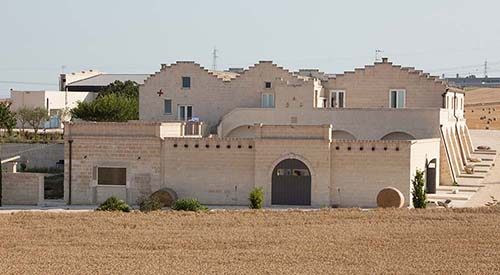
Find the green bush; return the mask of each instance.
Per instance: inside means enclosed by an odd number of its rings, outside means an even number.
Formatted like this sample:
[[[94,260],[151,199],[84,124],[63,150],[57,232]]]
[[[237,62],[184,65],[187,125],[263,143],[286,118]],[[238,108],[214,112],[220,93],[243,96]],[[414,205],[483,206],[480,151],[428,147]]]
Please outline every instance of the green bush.
[[[187,199],[180,199],[176,201],[175,202],[172,206],[173,211],[174,210],[181,211],[203,211],[208,210],[208,208],[200,203],[197,199],[189,198],[185,198]]]
[[[424,172],[420,170],[417,170],[414,178],[412,181],[413,190],[412,193],[413,206],[416,208],[426,208],[427,204],[427,200],[426,196],[425,187]]]
[[[148,197],[146,198],[144,198],[139,201],[139,205],[140,211],[145,212],[147,212],[159,210],[162,208],[162,204],[158,197]]]
[[[263,207],[264,199],[264,191],[262,187],[256,187],[254,188],[253,188],[249,196],[250,206],[248,206],[252,209],[260,209]]]
[[[130,206],[123,201],[113,196],[111,197],[110,197],[104,202],[95,210],[100,211],[115,211],[130,212],[131,208],[130,210]]]

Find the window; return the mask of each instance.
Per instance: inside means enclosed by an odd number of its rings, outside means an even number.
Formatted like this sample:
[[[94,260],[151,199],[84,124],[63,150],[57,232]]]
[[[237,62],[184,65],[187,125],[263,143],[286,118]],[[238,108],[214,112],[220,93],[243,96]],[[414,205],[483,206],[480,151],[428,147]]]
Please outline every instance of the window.
[[[262,96],[261,107],[264,108],[274,108],[275,106],[274,98],[274,94],[270,93],[263,93]]]
[[[270,82],[265,82],[265,88],[268,89],[272,88],[272,83]]]
[[[308,170],[306,169],[277,169],[277,176],[293,176],[297,177],[306,176],[310,176],[310,174]]]
[[[333,108],[344,108],[345,106],[345,91],[341,90],[338,90],[334,91],[330,91],[330,107]]]
[[[98,185],[126,185],[126,168],[117,168],[103,167],[99,167],[98,170]]]
[[[178,119],[183,121],[187,121],[192,119],[192,106],[188,105],[179,105],[178,108]]]
[[[405,108],[406,98],[405,100],[406,91],[404,90],[391,90],[390,93],[390,107],[393,108]]]
[[[182,77],[182,88],[185,89],[190,89],[191,87],[191,78],[189,77]]]
[[[164,113],[167,114],[171,114],[172,112],[172,100],[168,99],[165,99],[164,102]]]

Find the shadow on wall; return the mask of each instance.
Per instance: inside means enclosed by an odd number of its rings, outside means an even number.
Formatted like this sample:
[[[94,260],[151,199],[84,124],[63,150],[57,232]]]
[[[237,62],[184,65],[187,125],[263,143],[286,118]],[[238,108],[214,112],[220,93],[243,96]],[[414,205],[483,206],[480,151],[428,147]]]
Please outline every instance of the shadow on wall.
[[[333,130],[332,133],[332,139],[343,140],[356,140],[356,137],[350,133],[346,131],[340,130]]]
[[[414,140],[417,139],[413,136],[407,133],[403,132],[392,132],[388,134],[387,134],[380,139],[383,140]]]

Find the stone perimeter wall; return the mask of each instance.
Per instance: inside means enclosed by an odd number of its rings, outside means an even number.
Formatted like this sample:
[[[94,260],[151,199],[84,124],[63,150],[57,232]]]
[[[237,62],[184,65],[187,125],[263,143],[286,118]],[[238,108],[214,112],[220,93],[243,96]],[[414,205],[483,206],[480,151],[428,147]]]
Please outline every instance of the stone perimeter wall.
[[[43,201],[44,191],[44,176],[47,174],[35,173],[12,173],[8,172],[2,174],[2,203],[5,205],[36,205]]]
[[[310,170],[312,179],[311,192],[312,206],[318,207],[335,205],[341,207],[376,207],[376,196],[382,188],[391,186],[400,190],[405,196],[405,206],[410,204],[410,181],[417,166],[422,170],[423,159],[439,158],[439,139],[431,140],[437,148],[428,155],[418,157],[412,147],[420,141],[349,141],[331,140],[317,131],[309,138],[283,139],[273,126],[264,126],[263,138],[251,139],[219,138],[172,138],[125,136],[69,136],[73,140],[72,149],[72,204],[98,204],[113,194],[124,199],[131,204],[137,204],[137,199],[164,187],[172,188],[182,198],[195,197],[205,204],[220,205],[248,205],[248,195],[253,187],[263,187],[266,195],[265,206],[271,205],[271,177],[274,167],[281,161],[288,158],[295,158],[305,163]],[[98,167],[127,167],[127,180],[124,186],[98,186],[96,171]],[[68,199],[68,171],[65,175],[65,198]],[[295,125],[299,136],[303,134],[303,129]],[[66,141],[66,165],[68,165],[68,145]],[[330,128],[319,126],[325,134]],[[418,162],[411,159],[418,158]],[[273,132],[277,137],[273,138]]]

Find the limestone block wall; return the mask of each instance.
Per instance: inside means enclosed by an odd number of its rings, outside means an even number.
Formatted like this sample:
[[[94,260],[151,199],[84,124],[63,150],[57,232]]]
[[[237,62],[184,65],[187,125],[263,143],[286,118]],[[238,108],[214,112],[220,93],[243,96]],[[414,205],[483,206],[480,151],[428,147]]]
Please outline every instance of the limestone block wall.
[[[21,163],[25,163],[29,168],[38,167],[55,167],[59,161],[64,159],[64,144],[33,144],[11,143],[5,143],[0,146],[1,150],[1,158],[4,159],[10,157],[17,156],[21,156],[21,159],[17,162]]]
[[[238,107],[261,107],[261,93],[277,93],[277,88],[281,82],[290,85],[294,83],[299,84],[303,82],[284,69],[266,61],[262,61],[246,70],[242,74],[236,75],[232,78],[222,78],[193,62],[180,62],[167,66],[163,66],[160,72],[156,73],[146,80],[144,85],[140,86],[139,95],[140,120],[170,121],[179,119],[177,112],[178,105],[192,105],[193,117],[197,117],[206,123],[208,128],[216,127],[223,115]],[[303,102],[302,106],[312,108],[312,87],[309,94],[299,93],[295,98],[295,102]],[[164,114],[164,99],[170,99],[172,103],[172,113]],[[187,89],[182,87],[182,77],[191,77],[191,87]],[[271,82],[271,88],[265,88],[265,82]],[[277,97],[275,102],[282,102]],[[158,94],[159,90],[163,93]]]
[[[128,203],[135,204],[140,196],[147,196],[161,187],[160,169],[160,138],[155,137],[99,136],[74,136],[67,136],[65,147],[65,201],[69,200],[69,139],[73,140],[72,147],[72,187],[71,200],[72,204],[97,204],[103,201],[112,194],[125,199]],[[97,171],[98,167],[111,167],[126,168],[126,186],[97,186]]]
[[[225,115],[218,128],[218,134],[222,137],[244,137],[244,134],[252,133],[246,129],[250,126],[261,123],[265,125],[316,125],[333,124],[333,130],[340,131],[345,131],[349,133],[359,140],[377,140],[392,132],[404,132],[418,139],[435,138],[440,136],[439,129],[441,117],[449,115],[447,111],[442,109],[328,109],[300,110],[247,108],[238,108]],[[233,132],[236,128],[238,132]],[[254,137],[250,135],[246,138]]]
[[[44,176],[47,174],[33,173],[2,173],[2,203],[5,205],[36,205],[44,200]]]
[[[381,62],[354,71],[336,75],[336,77],[323,82],[324,92],[324,96],[329,98],[329,90],[345,90],[346,104],[346,108],[389,108],[389,93],[391,89],[406,89],[406,102],[405,106],[408,108],[443,108],[443,102],[442,95],[446,90],[446,85],[439,81],[438,79],[413,68],[404,68],[394,65],[389,62]]]
[[[399,190],[403,193],[405,200],[405,206],[409,206],[410,199],[411,153],[411,141],[333,141],[331,147],[331,168],[330,195],[332,204],[341,207],[376,207],[376,198],[379,191],[386,187],[393,187]]]
[[[283,160],[290,158],[300,160],[309,168],[311,175],[311,205],[317,207],[326,206],[330,206],[330,188],[329,184],[330,180],[330,163],[331,159],[330,152],[330,142],[327,140],[311,140],[299,139],[295,140],[273,139],[256,139],[255,172],[255,186],[263,187],[266,195],[265,200],[265,205],[270,207],[271,203],[272,173],[276,165]]]
[[[162,174],[163,186],[173,189],[180,198],[198,198],[203,204],[220,205],[248,205],[248,196],[254,185],[255,153],[255,144],[252,140],[222,139],[205,138],[201,139],[183,139],[167,138],[162,144],[162,157],[163,169]]]

